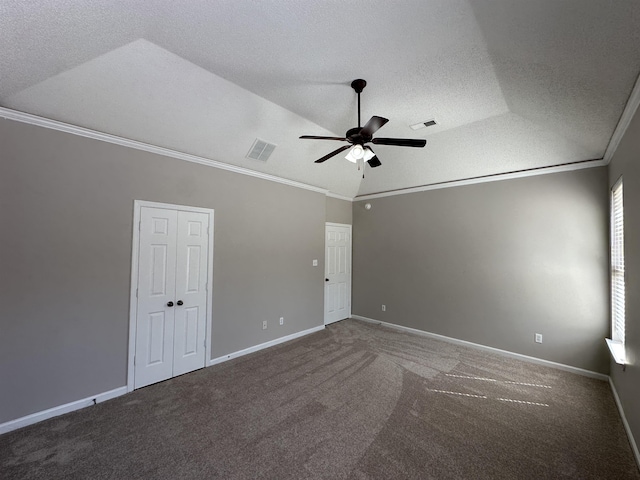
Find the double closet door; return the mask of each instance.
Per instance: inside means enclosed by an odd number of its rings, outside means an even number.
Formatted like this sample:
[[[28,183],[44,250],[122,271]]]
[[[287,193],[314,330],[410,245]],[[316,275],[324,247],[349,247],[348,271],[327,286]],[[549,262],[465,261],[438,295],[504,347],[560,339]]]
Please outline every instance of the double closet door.
[[[138,388],[204,367],[205,362],[208,290],[207,285],[209,257],[209,214],[162,208],[140,207],[136,329],[134,368],[134,388]]]

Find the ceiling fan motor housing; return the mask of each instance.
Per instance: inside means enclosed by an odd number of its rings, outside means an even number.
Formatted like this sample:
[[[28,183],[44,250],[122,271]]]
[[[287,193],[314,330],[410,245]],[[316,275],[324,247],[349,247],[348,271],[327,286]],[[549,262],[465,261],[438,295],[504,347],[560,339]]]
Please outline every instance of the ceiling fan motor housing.
[[[345,136],[350,143],[363,145],[366,143],[371,141],[372,137],[371,135],[363,135],[360,133],[363,127],[355,127],[350,129],[346,132]]]

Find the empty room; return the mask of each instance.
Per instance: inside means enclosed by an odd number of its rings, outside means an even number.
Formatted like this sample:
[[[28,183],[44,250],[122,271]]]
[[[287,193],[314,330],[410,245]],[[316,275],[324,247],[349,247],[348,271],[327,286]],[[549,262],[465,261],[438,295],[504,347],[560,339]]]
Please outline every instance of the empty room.
[[[636,0],[283,0],[249,1],[0,0],[0,293],[0,479],[640,479],[640,102],[640,2]]]

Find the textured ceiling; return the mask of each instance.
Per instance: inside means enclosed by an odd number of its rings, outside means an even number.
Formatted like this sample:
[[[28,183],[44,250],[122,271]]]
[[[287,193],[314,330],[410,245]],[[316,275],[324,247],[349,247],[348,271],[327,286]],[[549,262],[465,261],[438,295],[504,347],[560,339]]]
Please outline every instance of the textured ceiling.
[[[457,0],[245,1],[177,1],[0,0],[0,105],[10,108],[318,186],[342,195],[352,196],[493,174],[602,158],[640,69],[640,3],[636,0]],[[355,94],[348,85],[356,77],[369,81],[362,95],[362,121],[375,114],[391,119],[377,134],[386,137],[428,138],[424,149],[375,146],[383,167],[367,170],[365,177],[339,155],[319,166],[312,162],[342,144],[331,142],[297,140],[301,134],[340,135],[357,123]],[[244,158],[256,137],[279,145],[266,163]],[[413,132],[408,125],[435,117],[440,125]]]

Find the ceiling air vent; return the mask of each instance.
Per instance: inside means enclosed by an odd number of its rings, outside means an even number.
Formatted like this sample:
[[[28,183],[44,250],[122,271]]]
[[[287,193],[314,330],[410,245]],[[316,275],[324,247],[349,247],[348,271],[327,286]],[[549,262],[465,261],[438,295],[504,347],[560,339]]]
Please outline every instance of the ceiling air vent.
[[[437,125],[437,123],[434,118],[426,121],[415,124],[410,126],[413,130],[417,130],[428,127],[432,126]]]
[[[267,160],[273,152],[276,146],[276,145],[268,143],[260,139],[256,139],[251,148],[246,156],[248,158],[263,161],[267,161]]]

